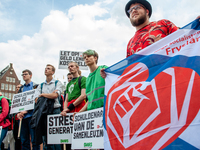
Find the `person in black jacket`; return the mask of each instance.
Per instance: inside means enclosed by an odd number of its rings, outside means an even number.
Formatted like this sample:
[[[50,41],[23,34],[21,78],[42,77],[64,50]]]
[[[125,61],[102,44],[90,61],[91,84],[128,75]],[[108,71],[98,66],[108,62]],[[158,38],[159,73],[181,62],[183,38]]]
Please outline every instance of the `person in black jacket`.
[[[55,72],[55,67],[53,65],[47,64],[46,68],[45,69],[46,81],[39,85],[36,92],[36,97],[44,97],[52,101],[53,103],[53,109],[51,113],[50,111],[47,115],[54,114],[58,114],[62,111],[60,109],[61,105],[58,98],[60,97],[61,93],[63,90],[63,86],[61,82],[57,80],[53,79],[53,75]],[[61,150],[61,149],[60,145],[47,144],[47,137],[46,133],[43,137],[44,146],[44,150],[52,150],[50,149],[57,150]],[[42,109],[43,106],[42,103],[38,105],[39,109]],[[47,126],[45,126],[45,130],[47,130]],[[36,101],[38,104],[37,100],[36,98]],[[48,105],[47,107],[49,107]]]

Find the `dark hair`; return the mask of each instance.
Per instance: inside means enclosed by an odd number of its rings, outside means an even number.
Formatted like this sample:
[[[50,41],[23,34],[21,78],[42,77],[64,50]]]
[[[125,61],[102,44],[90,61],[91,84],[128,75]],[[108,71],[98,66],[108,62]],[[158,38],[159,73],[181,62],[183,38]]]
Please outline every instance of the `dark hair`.
[[[32,72],[30,70],[26,69],[22,71],[22,73],[27,72],[30,74],[28,75],[32,75]]]
[[[68,73],[67,76],[69,75],[73,75],[70,73]]]

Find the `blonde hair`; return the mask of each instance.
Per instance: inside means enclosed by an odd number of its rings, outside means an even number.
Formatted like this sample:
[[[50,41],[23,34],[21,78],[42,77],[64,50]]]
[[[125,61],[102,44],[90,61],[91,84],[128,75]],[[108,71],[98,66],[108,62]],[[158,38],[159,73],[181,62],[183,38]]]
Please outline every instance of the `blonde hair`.
[[[79,68],[79,66],[76,62],[72,61],[70,62],[69,62],[68,66],[70,63],[74,63],[77,68]],[[81,77],[81,71],[82,70],[78,69],[78,73]]]

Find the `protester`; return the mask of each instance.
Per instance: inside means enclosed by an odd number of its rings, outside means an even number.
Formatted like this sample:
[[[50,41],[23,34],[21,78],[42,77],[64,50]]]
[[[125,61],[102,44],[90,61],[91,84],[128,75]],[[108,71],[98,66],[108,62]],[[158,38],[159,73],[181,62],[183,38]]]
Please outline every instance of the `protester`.
[[[7,116],[9,112],[9,104],[6,98],[5,99],[3,95],[2,97],[2,93],[0,91],[0,105],[1,103],[0,107],[1,105],[0,110],[0,126],[2,126],[2,128],[0,140],[0,150],[1,150],[1,146],[2,142],[6,135],[8,130],[8,125],[9,127],[11,123],[10,123],[9,119],[6,119]]]
[[[98,59],[98,54],[96,51],[92,50],[88,50],[83,53],[83,57],[86,64],[89,68],[90,69],[90,73],[86,80],[86,92],[87,100],[88,100],[84,107],[78,112],[80,112],[87,111],[85,110],[90,110],[98,108],[103,107],[104,103],[104,95],[105,79],[103,79],[100,75],[100,71],[102,68],[106,68],[108,67],[104,65],[100,66],[97,65]]]
[[[163,19],[158,21],[152,22],[149,21],[149,17],[150,18],[152,13],[152,9],[151,5],[148,1],[144,0],[131,0],[126,4],[125,9],[126,15],[128,16],[132,25],[136,28],[136,32],[135,34],[130,40],[127,46],[127,57],[137,52],[150,45],[164,37],[174,32],[179,29],[173,23],[168,20]]]
[[[74,62],[70,62],[68,65],[69,70],[71,74],[73,77],[73,78],[67,85],[66,90],[65,94],[66,93],[64,105],[64,109],[61,113],[61,115],[66,116],[66,113],[69,112],[77,112],[81,110],[85,104],[86,95],[85,92],[85,87],[86,77],[82,76],[80,76],[81,74],[81,70],[80,72],[78,64]],[[66,147],[67,150],[71,150],[71,144],[67,144]]]
[[[23,84],[20,84],[16,86],[16,93],[18,93],[20,88],[22,85]]]
[[[68,82],[68,83],[73,79],[73,75],[70,73],[67,74]]]
[[[72,75],[73,75],[73,79],[67,84],[66,91],[66,96],[64,105],[64,109],[61,113],[61,115],[66,116],[66,113],[69,112],[76,112],[80,111],[85,104],[85,102],[84,100],[86,99],[85,88],[86,77],[78,75],[80,74],[80,72],[79,67],[77,63],[73,62],[70,62],[68,65],[69,70]]]
[[[73,75],[70,73],[67,74],[68,82],[68,83],[73,79]],[[65,101],[66,95],[66,89],[64,92],[64,96],[63,97]],[[64,106],[64,105],[63,104],[63,106]],[[64,108],[63,107],[63,109],[64,109]]]
[[[61,94],[63,86],[61,82],[57,80],[53,79],[53,75],[55,72],[55,67],[53,65],[49,64],[47,64],[45,69],[46,81],[39,85],[37,89],[36,97],[43,97],[47,98],[51,100],[53,100],[53,112],[49,114],[60,114],[61,111],[60,110],[61,105],[59,101],[59,98]],[[44,150],[50,150],[48,149],[57,150],[61,150],[61,146],[59,145],[47,144],[47,135],[44,135],[43,138],[44,146],[43,144]],[[44,129],[46,132],[47,128],[47,126],[45,126],[46,129]],[[36,101],[37,103],[37,98]],[[43,106],[38,106],[41,107]]]
[[[14,114],[13,119],[13,134],[15,141],[15,149],[17,150],[21,150],[21,146],[22,148],[21,143],[20,137],[19,139],[18,137],[18,133],[19,125],[19,121],[18,120],[20,119],[17,118],[17,114]],[[20,88],[22,85],[23,84],[18,84],[16,87],[15,93],[17,94],[18,93]]]
[[[24,111],[20,112],[17,114],[17,118],[22,121],[21,126],[21,132],[20,137],[22,145],[22,150],[29,150],[31,149],[30,144],[30,137],[31,135],[32,150],[39,150],[39,145],[36,145],[35,140],[35,133],[34,129],[31,128],[30,123],[33,111],[34,110],[30,110],[28,111]],[[19,92],[19,93],[22,92],[28,91],[34,89],[36,89],[38,85],[31,81],[32,76],[32,72],[29,70],[27,69],[22,71],[23,81],[24,79],[25,83],[24,85],[20,87]]]
[[[170,34],[174,32],[179,29],[173,23],[168,20],[164,19],[158,21],[152,22],[149,21],[149,17],[150,18],[152,13],[152,9],[151,5],[148,1],[144,0],[131,0],[126,4],[125,8],[125,12],[128,17],[129,18],[132,25],[136,28],[136,32],[134,36],[132,37],[128,43],[127,48],[127,57],[128,57],[137,52],[154,43]],[[101,71],[101,75],[104,79],[106,76],[104,69],[102,69]]]

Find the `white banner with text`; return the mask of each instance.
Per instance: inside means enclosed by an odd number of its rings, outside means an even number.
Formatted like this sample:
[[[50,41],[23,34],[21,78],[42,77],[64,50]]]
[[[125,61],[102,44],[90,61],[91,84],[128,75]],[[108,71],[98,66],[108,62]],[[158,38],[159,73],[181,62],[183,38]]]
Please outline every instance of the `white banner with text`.
[[[48,138],[47,143],[50,144],[71,144],[72,142],[73,124],[73,113],[67,113],[67,116],[61,116],[60,114],[52,115],[48,115],[47,118],[47,134]]]
[[[27,110],[31,110],[34,109],[35,100],[36,96],[35,97],[36,90],[31,90],[29,91],[28,91],[16,94],[13,95],[12,103],[11,107],[10,114],[16,113]]]
[[[102,149],[104,148],[103,127],[103,108],[100,108],[96,109],[80,113],[77,113],[74,118],[74,123],[72,141],[72,149]]]
[[[82,53],[84,52],[70,51],[65,51],[61,50],[60,52],[59,59],[59,67],[57,68],[62,69],[68,69],[68,64],[73,61],[74,62],[76,62],[79,66],[80,70],[88,70],[88,68],[84,61],[83,56],[82,58]]]

